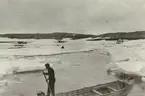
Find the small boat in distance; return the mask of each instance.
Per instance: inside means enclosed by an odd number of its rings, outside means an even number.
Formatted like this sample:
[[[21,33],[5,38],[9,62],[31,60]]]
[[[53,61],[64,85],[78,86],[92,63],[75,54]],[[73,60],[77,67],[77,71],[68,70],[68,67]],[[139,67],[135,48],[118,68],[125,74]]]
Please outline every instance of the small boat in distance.
[[[118,80],[117,81],[109,82],[110,83],[101,84],[93,86],[87,87],[81,89],[73,90],[75,91],[64,92],[56,94],[56,96],[127,96],[129,94],[133,87],[134,81],[135,80],[128,81],[130,82],[126,82]]]

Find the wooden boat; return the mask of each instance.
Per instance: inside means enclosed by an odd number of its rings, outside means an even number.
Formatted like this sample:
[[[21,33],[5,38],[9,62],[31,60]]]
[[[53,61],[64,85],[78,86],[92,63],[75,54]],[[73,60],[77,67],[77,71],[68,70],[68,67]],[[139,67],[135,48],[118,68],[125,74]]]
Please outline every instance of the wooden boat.
[[[86,87],[81,89],[73,90],[75,91],[64,92],[56,94],[56,96],[127,96],[132,89],[133,87],[133,80],[129,81],[131,82],[126,82],[118,80],[117,81],[109,82],[110,83],[101,84],[89,87]]]

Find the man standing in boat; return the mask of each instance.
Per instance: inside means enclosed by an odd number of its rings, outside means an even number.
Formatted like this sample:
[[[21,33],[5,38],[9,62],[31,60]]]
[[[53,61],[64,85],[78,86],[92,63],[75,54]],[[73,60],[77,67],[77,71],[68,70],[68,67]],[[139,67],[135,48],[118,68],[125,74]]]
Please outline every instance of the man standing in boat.
[[[46,79],[46,83],[47,81],[48,83],[47,96],[50,96],[50,92],[51,94],[51,96],[56,96],[55,95],[55,81],[56,81],[55,77],[55,73],[53,68],[49,66],[51,65],[48,63],[46,64],[45,65],[45,66],[48,72],[43,72],[44,76],[48,75],[48,78],[44,78]],[[48,81],[49,79],[49,83]]]

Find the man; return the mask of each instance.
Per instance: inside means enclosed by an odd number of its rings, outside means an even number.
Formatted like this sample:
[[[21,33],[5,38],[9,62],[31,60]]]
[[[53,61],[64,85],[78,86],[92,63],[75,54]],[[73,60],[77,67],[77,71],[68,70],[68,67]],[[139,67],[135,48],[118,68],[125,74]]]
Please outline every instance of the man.
[[[47,63],[46,65],[45,63],[46,70],[47,68],[48,73],[43,72],[44,75],[48,75],[48,79],[47,78],[45,78],[50,81],[48,83],[47,96],[50,96],[50,92],[52,96],[55,96],[55,81],[56,81],[55,77],[55,73],[53,69],[53,68],[50,67],[49,63]]]

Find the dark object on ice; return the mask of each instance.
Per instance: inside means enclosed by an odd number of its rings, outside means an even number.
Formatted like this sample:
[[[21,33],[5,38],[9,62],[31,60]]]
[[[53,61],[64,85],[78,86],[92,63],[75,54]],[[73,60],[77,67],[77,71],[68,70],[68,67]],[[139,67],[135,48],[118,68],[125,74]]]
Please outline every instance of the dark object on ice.
[[[47,83],[48,84],[47,95],[48,96],[50,96],[50,92],[52,96],[55,96],[55,81],[56,81],[55,77],[55,73],[53,69],[53,68],[50,67],[49,63],[48,63],[46,64],[45,65],[45,66],[48,72],[44,73],[46,72],[43,72],[44,75]],[[45,77],[48,75],[48,78]],[[49,79],[49,83],[48,81]]]
[[[37,96],[45,96],[45,93],[41,91],[37,93]]]
[[[110,75],[112,71],[110,70],[112,69],[107,69],[107,74]]]
[[[101,84],[93,86],[87,87],[80,89],[72,91],[66,92],[64,92],[56,94],[56,96],[127,96],[132,89],[133,87],[133,80],[131,81],[126,82],[117,80],[118,81],[108,82],[110,83]]]
[[[15,45],[13,45],[17,48],[24,48],[24,45],[28,43],[25,41],[17,41]]]
[[[68,41],[59,40],[56,42],[61,43],[66,43]]]
[[[61,46],[61,49],[64,49],[64,46]]]
[[[25,41],[19,41],[16,43],[21,44],[27,44],[27,42]]]
[[[122,38],[118,38],[116,43],[119,44],[123,43],[123,39]]]

